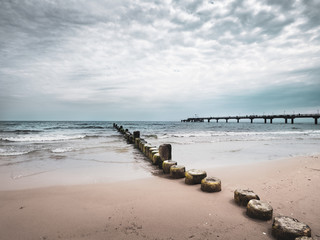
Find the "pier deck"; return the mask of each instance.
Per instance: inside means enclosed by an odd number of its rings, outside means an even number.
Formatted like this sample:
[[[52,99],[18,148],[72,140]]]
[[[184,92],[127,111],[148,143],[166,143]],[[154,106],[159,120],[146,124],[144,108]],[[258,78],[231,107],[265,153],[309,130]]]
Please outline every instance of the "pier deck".
[[[318,119],[320,118],[320,114],[318,113],[316,114],[288,114],[268,115],[253,115],[235,116],[231,116],[211,117],[200,117],[188,118],[180,121],[183,122],[202,122],[206,121],[210,122],[212,120],[216,120],[216,122],[219,122],[219,120],[224,120],[227,122],[230,120],[237,120],[238,124],[241,119],[249,119],[252,124],[254,119],[264,119],[264,123],[267,123],[268,119],[271,124],[273,121],[273,119],[284,119],[286,123],[291,122],[291,124],[294,124],[294,119],[301,118],[313,118],[315,124],[318,124]]]

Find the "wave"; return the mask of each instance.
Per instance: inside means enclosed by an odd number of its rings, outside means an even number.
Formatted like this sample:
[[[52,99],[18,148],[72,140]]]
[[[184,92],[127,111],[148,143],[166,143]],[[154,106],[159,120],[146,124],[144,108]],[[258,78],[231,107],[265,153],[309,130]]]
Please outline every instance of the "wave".
[[[88,129],[104,129],[107,127],[97,126],[85,126],[87,127],[83,127],[81,128]]]
[[[1,133],[10,133],[23,134],[38,133],[44,132],[40,130],[0,130]]]
[[[11,177],[14,181],[15,180],[22,178],[29,177],[41,174],[51,172],[56,170],[54,169],[52,170],[48,170],[36,172],[33,172],[29,174],[25,174],[13,175],[13,173],[11,173]]]
[[[245,131],[247,132],[242,131],[236,132],[238,131],[204,131],[179,133],[179,132],[171,134],[163,134],[158,136],[158,138],[180,138],[211,137],[242,137],[253,136],[251,137],[259,136],[263,137],[274,136],[290,136],[288,135],[297,136],[303,135],[314,136],[320,136],[320,131],[318,130],[307,130],[303,131],[271,131],[273,132],[268,131],[262,132],[264,131],[257,132],[259,131]]]
[[[86,125],[83,125],[79,126],[65,126],[49,127],[44,129],[49,130],[60,130],[58,129],[64,130],[81,129],[107,129],[110,127],[96,126],[90,126]]]
[[[148,135],[144,135],[144,137],[149,138],[153,138],[157,139],[159,137],[155,134],[148,134],[150,135],[146,134]]]
[[[27,154],[31,152],[0,152],[0,156],[17,156]]]
[[[8,151],[1,149],[0,150],[0,156],[18,156],[22,155],[29,154],[37,152],[37,150],[25,151],[15,151],[17,152],[12,151]]]
[[[83,139],[88,136],[84,135],[79,135],[69,136],[61,135],[57,135],[55,136],[36,136],[16,137],[0,138],[0,141],[9,142],[46,142],[57,141],[74,140],[79,139]]]
[[[57,148],[50,151],[53,153],[61,153],[70,152],[74,150],[72,147],[68,147],[64,148]]]

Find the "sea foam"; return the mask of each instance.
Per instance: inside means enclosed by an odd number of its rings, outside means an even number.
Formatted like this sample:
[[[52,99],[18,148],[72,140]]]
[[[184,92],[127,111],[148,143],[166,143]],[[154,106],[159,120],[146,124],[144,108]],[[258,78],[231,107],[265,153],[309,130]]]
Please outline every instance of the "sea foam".
[[[47,136],[42,136],[36,135],[38,136],[34,136],[16,137],[1,138],[0,141],[18,142],[39,142],[56,141],[73,140],[78,139],[82,139],[86,137],[86,135],[81,135],[67,136],[63,135]]]

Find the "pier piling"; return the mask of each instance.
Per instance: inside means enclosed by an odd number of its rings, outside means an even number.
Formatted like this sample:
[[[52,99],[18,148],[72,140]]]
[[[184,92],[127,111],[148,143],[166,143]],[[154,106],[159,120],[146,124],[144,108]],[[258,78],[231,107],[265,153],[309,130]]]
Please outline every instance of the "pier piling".
[[[249,119],[252,124],[254,119],[263,119],[265,124],[269,118],[271,124],[273,123],[273,119],[281,118],[284,119],[285,124],[287,124],[289,119],[291,120],[291,124],[294,124],[294,120],[300,118],[298,119],[305,118],[313,118],[314,120],[314,124],[318,124],[318,119],[320,118],[320,114],[318,113],[316,114],[285,114],[273,115],[254,115],[236,116],[232,116],[212,117],[198,117],[188,118],[180,121],[183,122],[204,122],[206,119],[208,123],[212,120],[216,120],[217,124],[221,118],[222,119],[227,123],[232,119],[236,120],[238,124],[239,123],[241,119]]]

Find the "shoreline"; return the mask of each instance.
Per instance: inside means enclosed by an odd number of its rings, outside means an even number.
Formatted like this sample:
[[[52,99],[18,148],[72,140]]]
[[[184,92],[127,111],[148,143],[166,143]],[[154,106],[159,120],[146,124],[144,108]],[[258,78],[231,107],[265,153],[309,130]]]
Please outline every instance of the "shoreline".
[[[185,184],[183,179],[176,180],[170,179],[162,175],[136,180],[94,184],[63,186],[57,186],[22,190],[0,191],[0,229],[3,239],[246,239],[274,239],[271,235],[272,220],[266,221],[255,220],[246,216],[245,209],[235,204],[233,200],[233,191],[238,188],[249,188],[259,195],[261,200],[269,202],[274,210],[273,216],[283,215],[293,217],[309,225],[312,230],[312,235],[315,239],[320,238],[320,210],[319,206],[320,194],[320,155],[298,157],[247,164],[230,167],[222,167],[207,170],[208,175],[220,178],[222,182],[222,191],[217,193],[205,193],[201,191],[199,185],[190,186]]]

